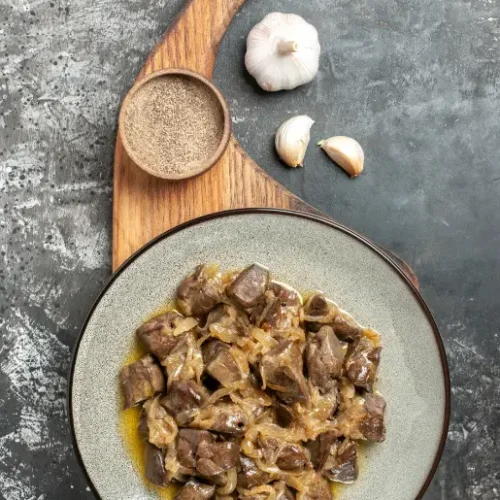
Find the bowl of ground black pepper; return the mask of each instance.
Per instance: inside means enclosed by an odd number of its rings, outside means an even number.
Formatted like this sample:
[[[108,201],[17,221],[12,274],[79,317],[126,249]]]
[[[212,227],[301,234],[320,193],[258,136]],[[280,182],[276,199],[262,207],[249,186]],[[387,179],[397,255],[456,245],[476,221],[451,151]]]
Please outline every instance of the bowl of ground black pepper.
[[[168,69],[152,73],[135,84],[127,95],[122,105],[119,118],[119,133],[126,152],[138,167],[154,176],[170,180],[180,180],[195,176],[211,168],[219,159],[227,147],[231,132],[231,120],[228,105],[219,90],[207,79],[198,73],[182,69]]]

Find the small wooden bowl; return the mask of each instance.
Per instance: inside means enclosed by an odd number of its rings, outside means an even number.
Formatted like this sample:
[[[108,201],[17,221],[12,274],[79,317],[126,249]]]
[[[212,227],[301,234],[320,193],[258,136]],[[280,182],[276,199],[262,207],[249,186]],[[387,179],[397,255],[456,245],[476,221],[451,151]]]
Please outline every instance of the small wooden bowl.
[[[122,104],[119,116],[119,132],[124,148],[128,155],[139,168],[151,175],[160,178],[170,180],[180,180],[196,176],[206,171],[216,164],[226,149],[231,135],[232,123],[228,104],[222,94],[212,82],[200,74],[190,70],[177,68],[171,68],[152,73],[139,81],[130,89]],[[194,79],[204,84],[216,98],[220,105],[223,115],[223,131],[220,142],[215,152],[211,157],[204,161],[195,169],[180,173],[170,173],[157,170],[151,168],[139,159],[129,142],[124,132],[125,126],[125,114],[128,107],[137,91],[149,82],[154,79],[170,75],[179,75]]]

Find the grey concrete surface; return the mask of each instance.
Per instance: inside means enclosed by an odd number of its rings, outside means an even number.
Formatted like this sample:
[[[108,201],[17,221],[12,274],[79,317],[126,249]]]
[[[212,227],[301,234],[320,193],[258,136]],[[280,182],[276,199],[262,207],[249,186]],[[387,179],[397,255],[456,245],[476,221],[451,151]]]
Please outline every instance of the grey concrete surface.
[[[496,0],[360,0],[355,2],[344,0],[248,0],[228,32],[217,61],[215,78],[231,104],[236,136],[262,167],[305,200],[406,259],[420,278],[422,291],[441,328],[449,357],[453,388],[452,420],[443,461],[425,498],[435,500],[500,499],[499,453],[500,429],[500,349],[499,345],[500,219],[500,60],[500,2]],[[0,325],[0,497],[6,500],[76,500],[93,498],[72,453],[66,418],[65,397],[71,352],[84,317],[97,292],[110,275],[110,236],[113,148],[118,107],[146,55],[182,5],[182,0],[52,0],[0,0]],[[317,26],[323,47],[320,75],[312,84],[289,93],[263,94],[241,68],[245,36],[256,21],[272,10],[299,12]],[[313,141],[332,135],[351,135],[360,141],[366,152],[366,174],[352,181],[311,144],[304,169],[291,171],[280,164],[272,149],[272,134],[281,121],[295,113],[306,113],[315,119]],[[420,436],[415,436],[416,454]]]

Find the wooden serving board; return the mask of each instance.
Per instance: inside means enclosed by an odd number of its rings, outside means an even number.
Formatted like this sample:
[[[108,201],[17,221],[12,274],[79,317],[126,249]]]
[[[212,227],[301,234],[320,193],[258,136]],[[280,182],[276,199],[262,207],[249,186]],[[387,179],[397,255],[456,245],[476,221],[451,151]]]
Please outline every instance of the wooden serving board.
[[[234,136],[231,136],[227,150],[215,166],[200,176],[182,181],[170,182],[153,177],[139,169],[127,155],[118,134],[115,152],[114,173],[113,226],[113,270],[117,269],[127,258],[149,241],[163,232],[191,219],[222,210],[253,207],[268,207],[289,209],[326,216],[290,192],[264,172],[244,151]],[[191,69],[211,79],[219,44],[232,19],[246,0],[187,0],[184,8],[147,59],[137,78],[139,80],[151,73],[165,68],[178,68]],[[416,277],[409,267],[396,257],[399,264],[416,284]]]

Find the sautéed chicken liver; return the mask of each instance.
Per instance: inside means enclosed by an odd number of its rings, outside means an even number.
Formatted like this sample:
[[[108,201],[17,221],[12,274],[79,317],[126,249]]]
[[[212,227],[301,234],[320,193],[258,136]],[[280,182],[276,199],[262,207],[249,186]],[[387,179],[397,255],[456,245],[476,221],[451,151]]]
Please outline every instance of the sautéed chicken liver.
[[[120,377],[125,409],[139,404],[143,412],[137,431],[145,442],[145,470],[148,481],[162,488],[174,483],[183,485],[175,499],[215,500],[329,500],[333,499],[330,482],[353,483],[358,477],[358,443],[362,441],[381,442],[385,439],[385,400],[374,389],[380,360],[381,342],[378,332],[364,328],[321,293],[315,293],[304,303],[300,293],[285,284],[271,280],[270,271],[257,263],[225,278],[217,265],[200,265],[179,284],[175,309],[149,320],[137,329],[136,336],[148,355],[122,369]]]

